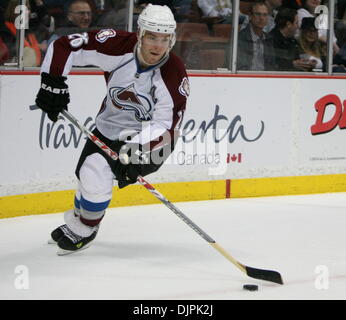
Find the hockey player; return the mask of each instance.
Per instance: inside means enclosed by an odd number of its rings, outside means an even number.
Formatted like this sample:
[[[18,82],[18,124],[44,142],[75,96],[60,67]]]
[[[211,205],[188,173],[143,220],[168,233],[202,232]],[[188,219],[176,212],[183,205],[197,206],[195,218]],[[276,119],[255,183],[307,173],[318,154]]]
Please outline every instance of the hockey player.
[[[176,23],[172,13],[167,6],[153,5],[149,4],[139,16],[137,33],[108,29],[64,36],[53,42],[49,47],[41,69],[41,86],[36,99],[37,106],[47,113],[48,117],[54,122],[58,120],[59,113],[66,108],[70,100],[66,77],[73,66],[95,65],[104,70],[107,83],[107,93],[96,119],[96,129],[92,132],[116,152],[126,156],[129,161],[111,160],[98,147],[88,140],[85,145],[76,168],[76,175],[78,179],[78,188],[75,195],[74,209],[64,213],[65,224],[51,232],[52,242],[56,242],[59,248],[58,255],[75,252],[88,247],[97,234],[101,222],[112,196],[113,179],[117,179],[119,188],[135,183],[139,175],[144,176],[158,170],[164,161],[173,150],[175,141],[174,136],[181,123],[189,90],[189,84],[185,68],[180,58],[170,52],[175,42]]]

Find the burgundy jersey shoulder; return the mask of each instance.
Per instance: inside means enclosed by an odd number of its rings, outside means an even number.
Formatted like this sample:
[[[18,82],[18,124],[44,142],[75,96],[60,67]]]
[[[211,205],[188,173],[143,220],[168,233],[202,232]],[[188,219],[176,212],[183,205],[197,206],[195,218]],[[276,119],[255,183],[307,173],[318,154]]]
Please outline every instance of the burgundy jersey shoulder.
[[[55,50],[60,54],[64,52],[70,53],[72,51],[77,51],[81,49],[86,50],[96,50],[97,52],[109,55],[121,55],[132,51],[137,41],[137,37],[136,33],[118,30],[108,29],[103,29],[99,30],[93,30],[88,32],[72,34],[60,37],[53,44]]]
[[[99,30],[89,31],[89,43],[85,46],[85,50],[91,49],[92,50],[96,49],[98,52],[109,55],[121,55],[133,52],[135,46],[137,42],[137,35],[133,32],[129,32],[121,30],[107,29],[103,29]]]
[[[174,101],[175,105],[180,104],[184,105],[183,109],[185,108],[186,100],[189,95],[189,82],[185,66],[182,60],[178,56],[171,52],[169,58],[165,64],[161,68],[161,74],[162,78],[166,85]]]
[[[77,33],[63,36],[53,42],[48,49],[48,60],[46,55],[45,60],[49,61],[49,65],[45,66],[45,67],[49,68],[49,73],[57,75],[61,75],[70,56],[71,52],[75,52],[80,50],[89,51],[95,51],[99,53],[111,56],[119,56],[133,52],[135,46],[137,42],[137,37],[136,33],[119,30],[107,29],[102,29],[81,33]]]

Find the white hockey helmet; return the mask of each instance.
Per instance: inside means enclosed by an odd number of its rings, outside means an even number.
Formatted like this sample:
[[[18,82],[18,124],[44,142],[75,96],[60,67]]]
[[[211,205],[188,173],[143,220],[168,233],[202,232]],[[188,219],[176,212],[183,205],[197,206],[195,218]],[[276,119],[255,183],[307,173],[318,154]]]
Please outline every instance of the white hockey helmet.
[[[141,39],[145,31],[155,32],[160,33],[171,34],[170,43],[169,50],[174,46],[176,37],[175,36],[176,22],[173,14],[169,7],[165,5],[164,6],[158,5],[154,5],[149,3],[143,10],[138,17],[139,37]]]

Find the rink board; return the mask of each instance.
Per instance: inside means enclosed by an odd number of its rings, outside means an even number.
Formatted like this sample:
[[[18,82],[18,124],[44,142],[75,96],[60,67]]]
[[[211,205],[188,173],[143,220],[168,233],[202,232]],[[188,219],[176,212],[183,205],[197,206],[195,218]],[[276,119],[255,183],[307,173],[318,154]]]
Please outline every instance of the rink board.
[[[190,75],[191,92],[181,128],[182,134],[173,153],[159,171],[149,176],[147,181],[165,190],[164,194],[172,201],[183,201],[269,195],[346,191],[345,175],[346,171],[346,151],[344,147],[346,120],[344,88],[345,78],[264,76],[224,75]],[[32,107],[41,80],[37,72],[19,74],[8,72],[0,72],[0,193],[0,217],[18,215],[63,211],[70,206],[76,185],[74,170],[86,138],[70,123],[62,118],[53,125],[41,111]],[[88,75],[72,74],[68,79],[71,95],[70,112],[75,116],[89,129],[94,129],[94,120],[104,96],[106,88],[102,74],[97,73]],[[132,186],[118,192],[116,188],[112,205],[117,206],[151,203],[157,201],[138,186]]]
[[[336,175],[284,177],[251,179],[243,179],[211,181],[185,182],[157,184],[153,186],[164,195],[170,202],[179,202],[233,198],[288,195],[293,195],[319,193],[344,192],[346,189],[346,175]],[[68,190],[66,191],[60,191],[21,195],[9,196],[0,198],[0,218],[7,218],[19,216],[52,213],[65,211],[70,209],[73,203],[75,190]],[[113,188],[113,198],[109,207],[131,206],[149,204],[160,203],[160,201],[144,188],[140,185],[132,185],[123,189]]]

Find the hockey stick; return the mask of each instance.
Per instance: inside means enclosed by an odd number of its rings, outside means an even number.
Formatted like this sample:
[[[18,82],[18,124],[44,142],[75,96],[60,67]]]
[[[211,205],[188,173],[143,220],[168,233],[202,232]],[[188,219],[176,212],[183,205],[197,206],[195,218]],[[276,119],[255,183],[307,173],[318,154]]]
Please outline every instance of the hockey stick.
[[[136,180],[150,192],[191,228],[205,240],[215,249],[238,268],[252,278],[274,282],[274,283],[283,284],[282,276],[276,271],[259,269],[250,267],[243,264],[238,261],[229,254],[213,239],[208,235],[191,220],[179,209],[167,199],[141,176],[139,176]],[[62,113],[68,120],[78,128],[92,141],[100,148],[111,158],[114,160],[118,160],[118,154],[112,150],[83,125],[72,115],[67,111],[63,109]]]

